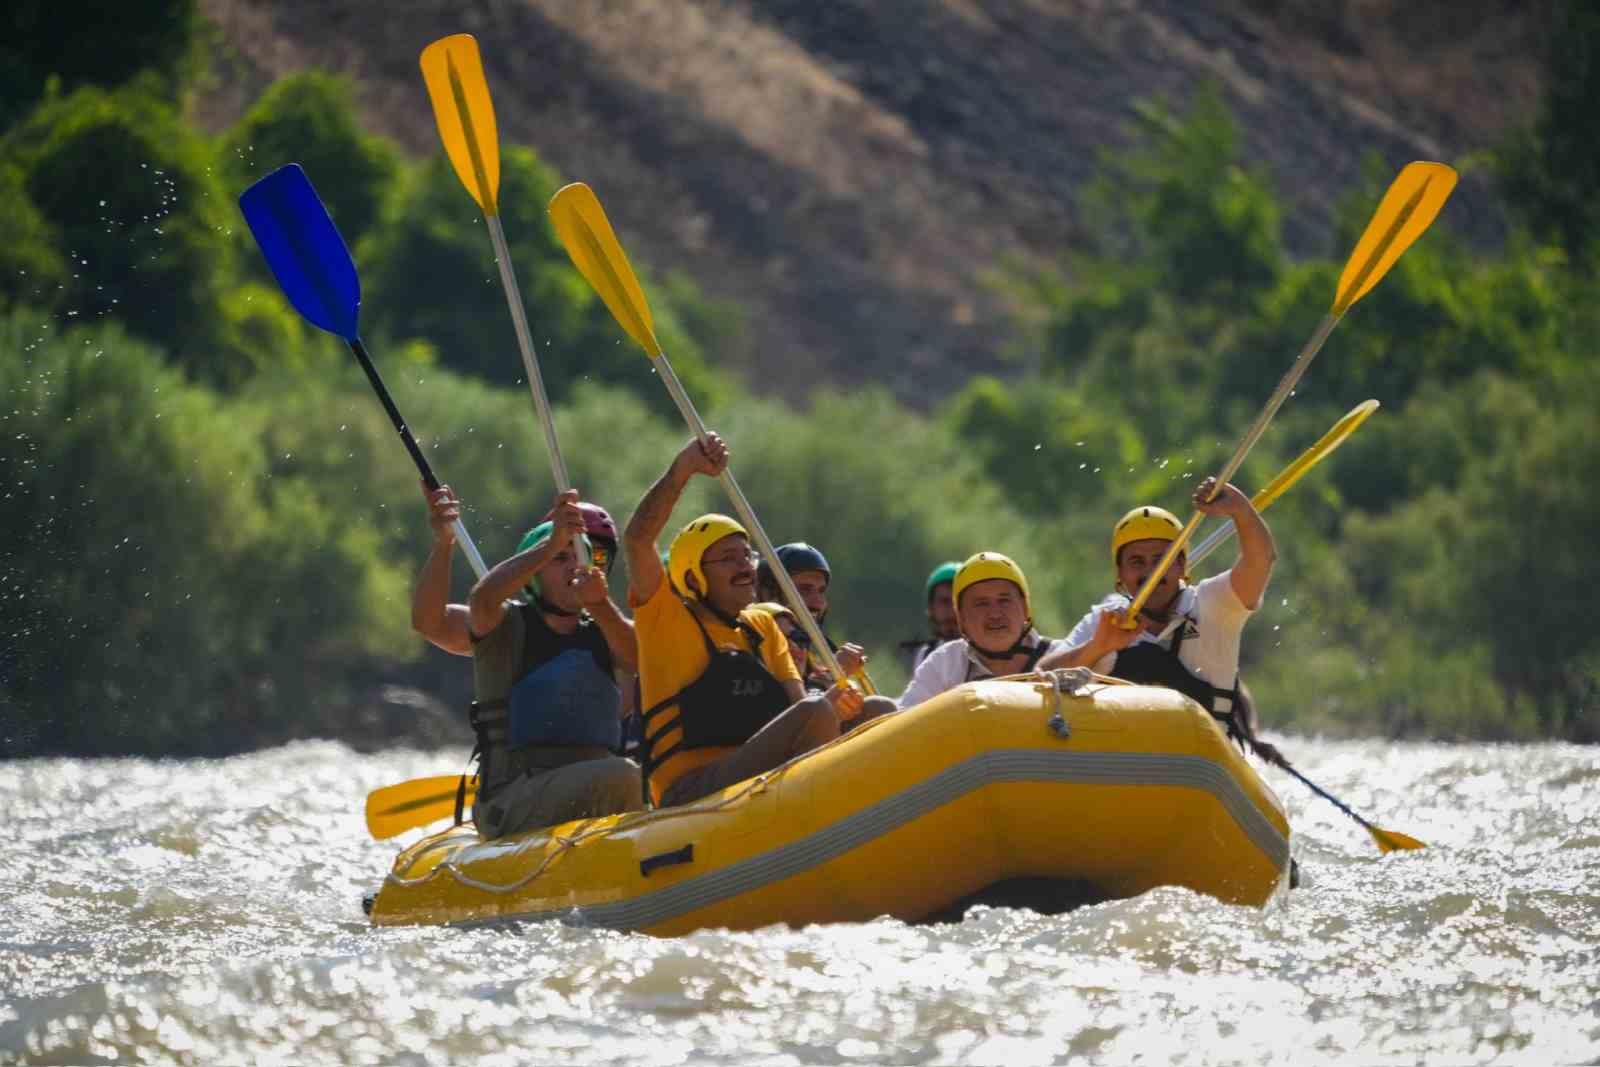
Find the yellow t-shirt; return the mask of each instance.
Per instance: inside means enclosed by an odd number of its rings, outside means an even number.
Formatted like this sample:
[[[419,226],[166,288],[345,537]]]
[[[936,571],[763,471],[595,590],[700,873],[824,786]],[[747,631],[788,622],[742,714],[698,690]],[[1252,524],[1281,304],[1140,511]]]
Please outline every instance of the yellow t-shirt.
[[[710,662],[701,633],[689,610],[664,577],[654,594],[644,603],[634,605],[642,712],[677,694],[700,677]],[[786,641],[772,614],[746,607],[738,617],[762,637],[758,658],[778,682],[801,681]],[[728,747],[701,747],[679,750],[650,775],[651,792],[658,805],[666,788],[688,771],[707,765],[735,750]],[[719,649],[751,650],[748,635],[727,625],[706,610],[697,614],[712,643]],[[667,750],[681,738],[681,731],[675,724],[651,747]],[[644,726],[647,739],[659,726],[661,719],[657,716]],[[659,715],[673,716],[670,706]]]

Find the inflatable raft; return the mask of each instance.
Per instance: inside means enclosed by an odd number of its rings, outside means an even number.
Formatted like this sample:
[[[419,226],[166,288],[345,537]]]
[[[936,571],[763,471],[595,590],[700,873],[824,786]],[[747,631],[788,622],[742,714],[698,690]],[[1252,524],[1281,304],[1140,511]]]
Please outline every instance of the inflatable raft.
[[[1009,886],[1075,901],[1129,897],[1161,885],[1181,885],[1231,903],[1263,905],[1283,882],[1290,863],[1289,827],[1281,804],[1200,706],[1172,690],[1121,684],[1077,670],[967,684],[909,711],[871,721],[822,748],[692,805],[575,822],[500,840],[481,842],[470,827],[456,827],[423,839],[401,852],[370,908],[375,924],[456,924],[553,919],[671,936],[707,927],[746,929],[777,923],[862,921],[886,914],[909,920],[927,919]]]

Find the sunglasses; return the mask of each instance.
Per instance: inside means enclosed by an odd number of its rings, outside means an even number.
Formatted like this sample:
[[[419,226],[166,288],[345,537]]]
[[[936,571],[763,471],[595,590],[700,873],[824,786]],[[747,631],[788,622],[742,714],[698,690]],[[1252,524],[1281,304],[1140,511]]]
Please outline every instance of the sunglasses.
[[[789,640],[803,649],[810,649],[812,646],[812,640],[805,630],[797,626],[795,626],[785,631],[785,637]]]
[[[591,540],[590,553],[592,564],[604,572],[609,572],[611,564],[614,558],[614,551],[611,546],[596,540]]]

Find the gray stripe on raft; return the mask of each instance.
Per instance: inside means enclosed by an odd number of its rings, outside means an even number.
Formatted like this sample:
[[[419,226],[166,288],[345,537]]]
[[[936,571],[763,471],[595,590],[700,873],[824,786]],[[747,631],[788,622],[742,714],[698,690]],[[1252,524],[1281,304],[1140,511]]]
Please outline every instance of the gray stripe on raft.
[[[1037,781],[1082,784],[1179,786],[1200,789],[1213,795],[1261,852],[1282,872],[1289,860],[1289,842],[1254,804],[1224,767],[1202,756],[1137,753],[1049,752],[1027,749],[993,751],[962,762],[802,839],[720,870],[627,901],[504,915],[455,924],[460,925],[555,919],[622,930],[642,929],[814,868],[985,786],[996,783]]]

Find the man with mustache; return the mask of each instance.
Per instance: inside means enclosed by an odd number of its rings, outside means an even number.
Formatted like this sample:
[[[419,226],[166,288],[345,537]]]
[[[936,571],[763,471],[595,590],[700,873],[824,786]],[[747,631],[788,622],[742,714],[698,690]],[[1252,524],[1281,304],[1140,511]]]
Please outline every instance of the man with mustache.
[[[773,768],[840,735],[840,725],[861,715],[863,694],[848,685],[835,684],[824,693],[808,697],[786,641],[771,614],[756,609],[756,558],[743,525],[724,515],[706,514],[685,525],[672,542],[665,568],[656,543],[675,505],[693,475],[716,477],[728,466],[729,450],[718,434],[709,433],[705,441],[690,440],[644,497],[624,530],[638,645],[644,719],[645,769],[656,806],[683,805]]]

